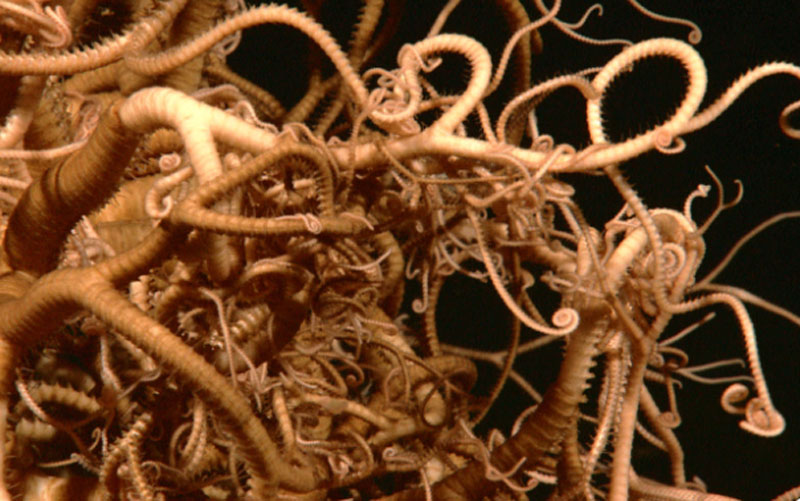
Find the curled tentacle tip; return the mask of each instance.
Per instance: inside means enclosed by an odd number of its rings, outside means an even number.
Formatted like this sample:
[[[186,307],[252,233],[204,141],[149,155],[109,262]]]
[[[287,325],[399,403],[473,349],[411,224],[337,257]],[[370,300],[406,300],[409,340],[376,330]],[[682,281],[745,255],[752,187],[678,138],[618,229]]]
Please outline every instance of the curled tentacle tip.
[[[565,335],[575,330],[579,324],[580,320],[580,317],[576,309],[571,308],[561,308],[555,312],[552,317],[552,322],[555,327],[562,330]]]
[[[166,219],[170,215],[175,202],[171,196],[168,195],[160,200],[148,200],[145,204],[145,211],[148,216],[153,219],[156,220]]]
[[[800,139],[800,129],[792,127],[789,122],[789,116],[795,111],[800,108],[800,101],[797,101],[785,107],[782,111],[779,120],[779,124],[782,132],[792,139]]]
[[[685,148],[685,140],[662,128],[654,133],[654,146],[656,150],[663,154],[676,154],[682,152]]]
[[[660,414],[657,418],[658,422],[664,426],[671,429],[677,428],[681,423],[681,418],[679,414],[669,411],[667,411]]]
[[[731,414],[744,414],[744,409],[735,405],[746,400],[749,394],[749,389],[744,385],[740,383],[734,383],[725,389],[720,399],[721,405],[725,411]]]
[[[763,437],[774,437],[779,435],[785,430],[785,419],[778,411],[773,408],[764,408],[762,411],[748,417],[747,420],[740,421],[739,425],[744,430],[755,435]]]
[[[769,437],[773,437],[782,433],[785,428],[785,420],[781,414],[777,411],[768,397],[757,397],[750,400],[745,407],[745,420],[740,423],[740,427],[751,433],[761,436]]]
[[[174,152],[161,155],[158,159],[158,165],[160,170],[165,173],[172,172],[176,170],[181,166],[182,162],[182,158],[180,154]]]
[[[741,383],[734,383],[724,391],[721,400],[723,409],[732,414],[744,414],[745,418],[739,424],[742,429],[757,436],[768,437],[773,437],[781,434],[785,428],[785,419],[775,408],[769,398],[756,397],[749,400],[743,408],[735,405],[745,401],[749,394],[749,389]]]

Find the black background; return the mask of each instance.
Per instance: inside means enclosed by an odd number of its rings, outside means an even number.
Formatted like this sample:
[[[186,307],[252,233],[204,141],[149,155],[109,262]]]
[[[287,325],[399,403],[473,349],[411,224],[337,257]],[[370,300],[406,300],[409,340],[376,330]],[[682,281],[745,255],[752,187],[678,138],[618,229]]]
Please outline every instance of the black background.
[[[800,81],[791,76],[773,76],[752,86],[730,109],[704,129],[686,136],[687,150],[676,156],[649,153],[621,167],[650,207],[681,208],[685,197],[700,183],[711,184],[703,168],[707,164],[721,177],[730,198],[737,192],[733,180],[740,179],[745,187],[743,202],[724,213],[705,235],[707,254],[697,277],[709,271],[744,233],[768,217],[783,211],[800,210],[800,142],[786,138],[777,126],[780,109],[800,97]],[[771,440],[753,436],[738,428],[738,417],[725,414],[718,404],[723,385],[711,387],[685,382],[677,397],[684,424],[676,431],[685,451],[687,476],[699,475],[714,492],[748,500],[769,499],[800,482],[800,327],[755,307],[749,307],[757,332],[761,358],[774,403],[787,419],[785,434]],[[778,60],[800,63],[800,2],[792,0],[746,1],[651,1],[645,5],[656,12],[688,18],[702,27],[703,39],[696,47],[706,62],[710,82],[702,108],[714,100],[736,77],[757,64]],[[800,244],[800,220],[789,220],[766,231],[742,249],[717,282],[738,286],[796,312],[800,312],[798,248]],[[613,86],[605,105],[609,129],[616,140],[643,131],[667,117],[681,99],[685,75],[675,62],[654,60],[643,63]],[[263,26],[247,30],[241,47],[228,61],[239,72],[273,92],[288,106],[305,91],[306,39],[296,31],[285,27]],[[437,317],[442,337],[452,343],[500,350],[507,336],[507,314],[491,288],[456,279],[447,284]],[[541,30],[545,51],[534,59],[532,82],[602,64],[619,52],[619,46],[595,47],[573,41],[549,26]],[[580,33],[601,38],[628,38],[635,41],[664,36],[687,40],[688,28],[648,20],[623,1],[608,2],[602,17],[593,15]],[[731,312],[718,306],[716,318],[680,344],[695,364],[744,355],[743,344]],[[564,90],[548,98],[537,111],[541,131],[579,147],[587,143],[584,106],[576,91]],[[491,1],[463,0],[443,30],[471,35],[488,47],[495,61],[508,35]],[[392,70],[398,46],[423,38],[444,1],[407,0],[400,31],[374,64]],[[593,225],[599,227],[621,208],[621,199],[602,177],[570,176],[565,179],[578,188],[577,198]],[[354,0],[330,0],[323,11],[323,22],[341,42],[346,41],[360,3]],[[549,381],[558,365],[559,348],[551,347],[521,360],[516,367],[538,381]],[[642,474],[667,481],[669,468],[666,458],[637,440],[633,466]],[[515,413],[531,403],[510,388],[488,420],[506,433]],[[455,57],[439,69],[444,87],[461,90],[469,69]],[[575,22],[592,3],[566,1],[559,18]],[[716,191],[708,199],[694,201],[695,218],[702,221],[714,206]],[[703,313],[677,318],[667,332],[673,332],[701,317]],[[489,105],[494,111],[511,97],[501,92]],[[665,401],[656,388],[654,392],[663,408]],[[800,115],[791,122],[800,129]],[[496,374],[489,368],[487,381]]]

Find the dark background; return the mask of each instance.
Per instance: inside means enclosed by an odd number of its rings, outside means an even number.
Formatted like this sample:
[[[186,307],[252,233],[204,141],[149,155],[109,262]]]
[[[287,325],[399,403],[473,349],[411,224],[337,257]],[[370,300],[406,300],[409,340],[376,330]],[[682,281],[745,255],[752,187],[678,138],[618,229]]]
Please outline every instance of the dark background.
[[[702,167],[709,165],[723,181],[729,198],[736,193],[735,179],[740,179],[745,187],[743,202],[722,214],[705,236],[707,255],[697,277],[703,277],[744,233],[768,217],[783,211],[800,210],[800,142],[786,138],[777,126],[780,109],[800,97],[800,81],[790,76],[774,76],[753,85],[730,109],[704,129],[686,136],[687,149],[679,155],[648,154],[621,166],[649,207],[681,208],[685,198],[699,183],[712,184]],[[698,475],[713,492],[749,500],[770,499],[800,482],[800,327],[755,307],[748,307],[757,330],[761,359],[774,402],[788,422],[784,434],[772,440],[753,436],[738,428],[738,417],[724,413],[718,403],[724,386],[703,386],[686,380],[677,397],[684,424],[676,431],[685,451],[687,477]],[[696,47],[707,64],[709,80],[704,108],[744,71],[760,63],[780,60],[800,63],[800,1],[649,1],[645,5],[656,12],[689,18],[701,27],[704,39]],[[800,244],[800,220],[788,220],[773,227],[745,246],[716,282],[735,285],[796,312],[800,312],[798,248]],[[668,116],[681,99],[685,75],[675,62],[649,60],[615,83],[605,104],[611,136],[618,139],[644,131]],[[228,61],[236,70],[278,95],[288,107],[305,91],[306,39],[296,31],[285,27],[264,26],[246,30],[242,46]],[[507,314],[491,288],[456,279],[447,285],[437,316],[441,334],[448,342],[501,350],[507,337]],[[534,59],[533,82],[605,63],[620,50],[619,46],[595,47],[573,41],[550,26],[541,30],[545,51]],[[689,31],[686,27],[655,22],[644,17],[623,1],[608,2],[602,17],[592,16],[580,33],[601,38],[628,38],[634,41],[663,36],[686,39]],[[738,328],[726,307],[716,307],[717,317],[679,345],[690,355],[691,365],[745,355]],[[587,143],[584,104],[576,92],[565,89],[548,98],[537,111],[541,131],[578,147]],[[495,61],[508,35],[491,1],[463,0],[443,30],[471,35],[487,45]],[[422,38],[445,1],[407,0],[400,31],[374,64],[392,70],[399,45]],[[621,199],[603,177],[570,176],[565,179],[579,189],[576,197],[593,225],[599,227],[621,208]],[[330,0],[323,11],[323,23],[344,43],[361,3],[354,0]],[[516,366],[520,372],[528,372],[543,390],[557,368],[560,349],[555,345],[523,359]],[[668,481],[668,460],[637,440],[633,466],[643,475]],[[531,403],[510,388],[489,418],[489,424],[507,432],[514,414]],[[460,90],[469,70],[455,57],[438,70],[445,85]],[[559,18],[575,22],[591,3],[566,1]],[[716,191],[707,199],[694,201],[694,218],[702,221],[715,205]],[[702,316],[706,312],[677,318],[668,331],[673,333]],[[488,104],[495,110],[511,97],[501,94]],[[653,390],[662,407],[666,404],[662,394]],[[486,385],[496,373],[488,368]],[[800,115],[791,122],[800,128]]]

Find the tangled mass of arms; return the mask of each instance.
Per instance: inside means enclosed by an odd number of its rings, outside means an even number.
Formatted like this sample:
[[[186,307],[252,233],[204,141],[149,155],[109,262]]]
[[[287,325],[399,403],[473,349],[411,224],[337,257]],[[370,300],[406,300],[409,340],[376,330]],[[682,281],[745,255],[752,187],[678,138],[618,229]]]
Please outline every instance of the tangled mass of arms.
[[[458,1],[448,1],[425,36],[401,46],[393,69],[370,64],[397,31],[399,0],[364,0],[348,40],[338,42],[319,22],[325,2],[306,0],[303,11],[277,4],[248,8],[227,0],[171,0],[0,0],[0,114],[0,211],[2,222],[0,312],[0,499],[432,499],[526,499],[529,491],[549,493],[551,499],[722,499],[688,476],[674,428],[681,422],[674,388],[680,378],[708,381],[679,346],[683,333],[667,332],[672,317],[718,304],[729,306],[740,325],[747,374],[726,382],[721,407],[739,418],[742,431],[772,438],[786,426],[770,397],[745,303],[759,300],[740,289],[713,283],[721,267],[702,278],[695,276],[705,251],[704,232],[721,211],[737,202],[722,194],[722,182],[687,190],[684,207],[649,209],[619,170],[626,161],[650,151],[679,155],[686,135],[714,121],[753,81],[782,72],[800,78],[800,67],[774,62],[750,70],[705,108],[706,69],[691,43],[667,38],[619,43],[619,54],[597,68],[531,83],[533,53],[543,49],[539,29],[548,26],[588,44],[601,43],[578,33],[599,7],[595,6],[578,23],[559,18],[560,2],[495,0],[509,33],[503,53],[492,54],[475,38],[444,32]],[[687,73],[683,98],[668,119],[629,139],[610,140],[602,118],[604,98],[615,79],[654,56],[675,59]],[[224,62],[244,29],[261,24],[283,24],[308,36],[307,90],[297,102],[284,102],[233,72]],[[443,342],[437,333],[437,305],[454,273],[491,284],[512,318],[504,351],[495,353]],[[536,106],[561,87],[575,87],[585,100],[589,142],[580,148],[558,142],[537,127]],[[598,229],[587,223],[566,172],[607,176],[619,194],[619,213]],[[515,359],[554,340],[564,345],[560,367],[546,388],[537,388],[515,370]],[[519,385],[532,399],[511,429],[475,432],[506,385]],[[671,483],[637,476],[631,452],[636,434],[651,442],[669,458]],[[462,72],[457,94],[437,88],[435,76],[443,61]],[[489,393],[474,394],[478,361],[496,367]],[[712,195],[718,206],[704,221],[692,217],[692,201]],[[643,16],[690,25],[689,42],[699,42],[699,30],[686,21],[660,16],[631,1]],[[501,85],[513,90],[499,113],[484,104]],[[561,298],[555,307],[530,291],[542,282]],[[800,138],[788,121],[798,103],[786,106],[779,120],[786,135]]]

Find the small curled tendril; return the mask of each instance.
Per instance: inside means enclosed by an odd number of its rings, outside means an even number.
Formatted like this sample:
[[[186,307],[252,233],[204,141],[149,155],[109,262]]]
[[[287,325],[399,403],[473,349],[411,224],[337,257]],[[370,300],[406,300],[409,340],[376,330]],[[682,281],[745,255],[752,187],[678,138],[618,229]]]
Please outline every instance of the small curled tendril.
[[[796,101],[783,109],[780,116],[779,121],[780,127],[783,133],[789,137],[795,139],[800,139],[800,130],[791,126],[789,122],[789,116],[795,111],[800,108],[800,101]]]
[[[662,425],[667,428],[672,429],[676,428],[681,425],[681,420],[680,416],[676,413],[671,411],[665,411],[660,414],[657,418],[658,423]]]
[[[781,414],[773,407],[771,403],[761,398],[753,398],[747,404],[745,408],[745,420],[739,423],[741,428],[753,434],[764,437],[773,437],[782,433],[785,428],[785,420]]]
[[[406,52],[410,52],[413,58],[417,63],[422,71],[429,74],[442,64],[442,58],[438,57],[434,57],[424,58],[419,52],[414,44],[405,44],[400,50],[398,54],[398,60],[403,60]]]
[[[308,231],[313,234],[319,234],[323,231],[323,226],[319,218],[312,214],[304,214],[300,216],[304,223]]]
[[[568,23],[564,22],[563,25],[569,28],[575,30],[582,28],[585,24],[592,13],[596,11],[598,17],[602,17],[604,12],[602,4],[596,3],[589,7],[578,21],[573,23]]]
[[[692,203],[697,197],[706,198],[710,192],[712,186],[704,184],[699,184],[695,190],[689,195],[684,203],[683,210],[683,214],[686,219],[690,221],[694,221],[692,217],[691,210]]]
[[[181,166],[182,160],[181,155],[173,152],[173,153],[164,154],[159,157],[158,162],[158,166],[161,172],[166,173],[170,173],[175,171]]]
[[[662,265],[665,278],[673,278],[678,275],[685,265],[686,259],[686,252],[684,248],[678,244],[669,242],[663,244]]]
[[[579,281],[576,273],[563,273],[557,276],[551,272],[546,272],[540,277],[543,283],[546,283],[553,290],[563,294],[575,292],[577,290]]]
[[[540,152],[545,152],[549,151],[553,148],[555,143],[554,139],[551,135],[543,134],[535,138],[531,147],[532,150]]]
[[[688,41],[693,45],[699,44],[702,39],[702,31],[698,25],[690,20],[656,13],[648,9],[635,0],[628,0],[628,3],[638,11],[644,15],[654,20],[662,22],[682,25],[691,28],[691,30],[688,36]]]
[[[744,385],[740,383],[734,383],[724,390],[720,400],[723,410],[730,414],[744,414],[744,409],[736,405],[746,400],[749,394],[748,388]]]
[[[676,154],[682,152],[685,148],[685,142],[682,138],[678,137],[663,129],[660,129],[654,136],[654,146],[656,150],[663,154]]]
[[[171,211],[172,213],[172,208],[175,204],[171,196],[168,195],[159,200],[158,197],[153,197],[149,196],[145,199],[144,210],[152,219],[163,219],[168,216]],[[156,193],[157,192],[151,191],[147,194]]]
[[[721,398],[721,403],[724,410],[732,414],[744,414],[745,419],[738,424],[744,430],[755,435],[763,437],[773,437],[781,434],[785,428],[785,420],[767,399],[756,397],[749,400],[744,408],[734,405],[745,401],[749,395],[749,390],[744,384],[734,383],[725,390]]]
[[[572,308],[564,307],[566,308],[561,308],[554,313],[551,320],[554,326],[559,329],[564,331],[564,333],[572,332],[578,326],[580,319],[578,312]]]
[[[145,196],[145,201],[144,208],[147,215],[154,219],[160,219],[165,218],[169,215],[174,203],[173,199],[169,194],[174,188],[191,177],[193,172],[191,167],[184,167],[154,182],[152,186]]]
[[[420,314],[424,313],[428,308],[429,296],[428,271],[427,267],[423,273],[422,280],[422,298],[416,298],[412,303],[412,309],[415,313]]]
[[[554,197],[554,199],[558,199],[571,198],[575,193],[575,188],[569,184],[554,180],[543,184],[546,194],[550,197]]]
[[[322,223],[317,216],[309,213],[305,214],[298,214],[283,216],[279,216],[273,219],[277,220],[301,220],[309,232],[313,234],[320,234],[323,229]]]

